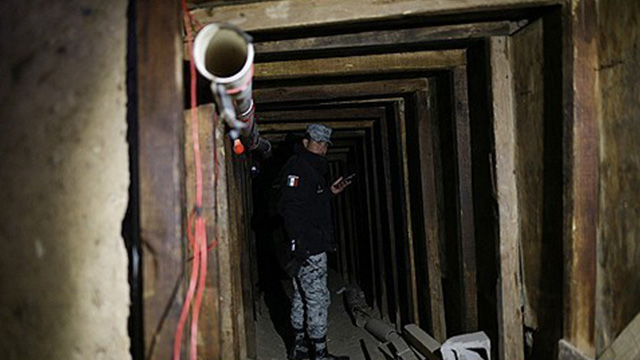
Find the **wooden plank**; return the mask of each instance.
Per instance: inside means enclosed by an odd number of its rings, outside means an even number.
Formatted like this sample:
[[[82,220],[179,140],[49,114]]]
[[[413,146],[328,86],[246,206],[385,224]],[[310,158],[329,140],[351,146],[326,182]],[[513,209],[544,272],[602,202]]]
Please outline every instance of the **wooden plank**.
[[[490,41],[491,86],[496,162],[496,177],[498,206],[499,246],[498,266],[499,270],[498,305],[499,358],[503,360],[524,360],[523,328],[521,306],[521,296],[522,292],[519,273],[520,267],[520,219],[516,160],[517,154],[516,122],[514,110],[513,75],[510,60],[508,39],[504,37],[494,37]]]
[[[366,216],[364,220],[366,225],[366,240],[369,259],[369,268],[365,269],[368,273],[370,277],[371,294],[369,300],[377,299],[378,289],[376,278],[377,273],[375,267],[376,259],[374,246],[375,242],[374,229],[372,202],[370,194],[372,190],[371,180],[369,173],[371,159],[367,156],[366,141],[366,134],[361,141],[358,150],[357,176],[359,194],[359,198],[357,202],[359,212],[365,211]]]
[[[452,71],[452,76],[454,96],[454,136],[456,156],[457,191],[457,207],[459,247],[461,297],[462,295],[462,328],[468,332],[477,330],[477,298],[476,275],[475,243],[473,209],[471,162],[471,146],[469,118],[469,110],[466,67],[458,67]]]
[[[545,171],[551,171],[551,166],[544,164],[545,154],[553,150],[545,147],[545,77],[541,75],[549,65],[545,63],[544,55],[543,20],[538,20],[511,37],[507,46],[512,77],[513,113],[515,120],[516,139],[521,139],[516,144],[517,189],[519,202],[518,207],[520,232],[518,242],[521,249],[521,261],[522,287],[524,311],[523,317],[525,325],[534,330],[547,325],[539,323],[538,318],[543,322],[550,316],[545,313],[551,309],[540,302],[546,289],[540,284],[553,279],[544,279],[542,270],[548,267],[549,255],[542,243],[545,239],[543,232],[545,227],[544,214],[545,195],[549,200],[548,185],[545,185]],[[554,341],[546,344],[549,348],[556,345]]]
[[[259,131],[262,133],[276,132],[305,131],[307,126],[316,122],[314,121],[310,122],[286,123],[279,123],[259,124]],[[356,129],[369,128],[373,125],[374,120],[367,120],[365,121],[343,121],[339,122],[331,121],[322,123],[336,130]]]
[[[218,267],[217,250],[208,252],[207,275],[198,329],[199,333],[198,354],[205,358],[220,358],[220,318],[218,302]],[[213,165],[213,115],[214,109],[212,105],[198,107],[197,112],[202,164],[203,184],[203,213],[206,220],[206,229],[209,243],[214,241],[216,233],[215,229],[216,213],[214,197],[215,193],[213,177],[214,172]],[[185,180],[186,210],[190,213],[195,205],[195,171],[193,153],[191,110],[186,110],[184,114],[186,119],[184,148],[185,158]],[[190,265],[185,267],[190,270]]]
[[[225,180],[227,183],[227,191],[229,211],[226,218],[229,223],[229,254],[231,270],[229,275],[231,278],[231,285],[232,311],[234,323],[233,339],[235,346],[236,358],[241,360],[247,358],[247,350],[244,306],[245,306],[242,280],[243,276],[241,261],[243,256],[243,234],[244,224],[242,220],[242,202],[243,202],[239,179],[241,175],[237,172],[240,170],[238,162],[241,159],[230,153],[229,158],[219,166],[227,166],[227,176]],[[228,136],[225,136],[224,146],[228,149],[231,149],[231,142]],[[225,221],[224,216],[220,220]]]
[[[378,173],[378,165],[380,160],[376,153],[374,143],[375,145],[374,131],[369,131],[367,144],[372,166],[368,175],[372,182],[372,202],[374,210],[375,228],[375,243],[374,248],[377,255],[377,272],[379,283],[379,296],[377,299],[377,303],[381,318],[388,319],[389,315],[388,292],[386,280],[387,275],[387,271],[384,260],[384,255],[382,219],[380,193],[380,187]]]
[[[276,54],[283,55],[291,55],[287,53],[298,53],[302,51],[328,51],[347,48],[351,50],[360,47],[385,46],[394,46],[412,44],[419,44],[466,39],[479,39],[491,36],[508,35],[513,31],[514,25],[511,21],[498,21],[496,22],[487,22],[426,27],[390,30],[359,32],[327,36],[259,42],[254,44],[256,52],[259,56]]]
[[[255,71],[254,76],[256,80],[271,80],[313,76],[318,77],[353,75],[372,75],[393,72],[411,72],[428,70],[442,70],[466,64],[465,50],[441,50],[439,51],[427,51],[404,53],[382,54],[362,56],[340,57],[285,61],[261,63],[255,64]]]
[[[425,238],[423,243],[427,258],[427,275],[429,291],[429,317],[431,321],[430,328],[434,337],[442,343],[446,340],[446,328],[445,313],[440,264],[440,239],[441,233],[439,229],[441,221],[437,202],[435,166],[432,122],[437,121],[432,106],[436,106],[434,100],[429,102],[429,96],[435,96],[433,91],[421,91],[416,94],[416,103],[419,154],[422,203],[423,222]]]
[[[636,359],[640,359],[640,314],[638,314],[616,339],[603,353],[597,360],[613,360]]]
[[[324,108],[284,110],[265,111],[257,110],[257,116],[261,124],[268,123],[276,123],[293,121],[297,120],[304,121],[310,121],[315,120],[319,121],[334,120],[353,120],[378,118],[385,110],[380,107],[368,107],[348,108],[344,107],[338,108],[331,108],[328,107]]]
[[[181,295],[183,266],[182,191],[182,151],[181,147],[183,99],[181,79],[182,57],[175,45],[181,41],[179,4],[174,1],[155,0],[151,1],[136,1],[137,104],[139,180],[140,236],[142,257],[144,353],[146,359],[171,358],[174,335],[182,303]]]
[[[560,339],[558,346],[558,360],[593,360],[586,356],[582,353],[574,346],[570,343],[563,339]]]
[[[193,11],[194,17],[203,24],[214,22],[228,22],[241,27],[246,31],[292,29],[305,26],[332,25],[339,25],[349,22],[377,22],[385,20],[391,20],[409,16],[414,17],[431,17],[441,15],[478,12],[491,12],[499,14],[503,10],[528,8],[561,4],[561,0],[494,0],[490,2],[479,0],[436,1],[412,0],[397,2],[362,0],[354,0],[347,2],[340,0],[324,0],[319,6],[311,6],[307,0],[288,0],[286,1],[273,1],[265,3],[254,3],[206,8]]]
[[[414,236],[412,220],[411,202],[409,198],[410,191],[409,186],[409,161],[407,147],[407,129],[406,124],[407,122],[404,106],[398,110],[403,112],[398,118],[400,120],[395,122],[396,131],[400,146],[397,150],[397,154],[398,160],[402,165],[399,170],[399,175],[402,180],[401,194],[400,199],[404,208],[404,213],[402,217],[402,226],[404,227],[407,238],[405,244],[405,265],[409,275],[408,287],[409,313],[409,320],[419,325],[420,321],[418,306],[416,263],[414,248]]]
[[[390,94],[398,94],[414,92],[426,87],[427,80],[422,78],[410,79],[379,81],[355,82],[342,84],[322,85],[311,85],[281,88],[257,88],[253,90],[254,101],[258,104],[290,102],[314,99],[320,99],[326,101],[344,98],[365,97],[387,96]]]
[[[637,87],[640,82],[640,67],[638,25],[629,24],[640,24],[640,2],[616,1],[598,2],[598,56],[599,60],[598,79],[599,96],[601,102],[599,120],[600,141],[599,196],[596,301],[596,354],[601,354],[625,328],[640,310],[640,254],[638,250],[640,229],[640,194],[638,187],[640,180],[640,129],[637,122],[640,117],[640,92]]]
[[[242,291],[244,307],[244,323],[245,333],[246,355],[248,359],[257,359],[256,325],[255,308],[254,298],[257,293],[257,278],[254,274],[254,270],[253,266],[256,266],[255,244],[254,233],[251,220],[254,213],[253,204],[253,193],[250,157],[246,157],[243,162],[237,162],[240,181],[239,191],[242,202],[242,216],[239,224],[243,238],[238,242],[242,245],[240,250],[241,268]]]
[[[232,237],[232,225],[229,220],[230,209],[228,179],[230,178],[226,164],[230,161],[228,147],[225,143],[229,140],[225,133],[224,124],[218,122],[214,129],[214,147],[219,166],[217,166],[216,207],[216,218],[228,221],[218,221],[217,233],[219,242],[217,247],[219,263],[218,269],[219,293],[219,305],[221,336],[221,359],[232,359],[239,360],[238,339],[236,328],[237,320],[233,295],[234,289],[234,277],[232,259]]]
[[[565,183],[564,234],[565,282],[564,301],[564,338],[589,357],[595,357],[595,295],[598,198],[599,159],[598,155],[599,143],[597,85],[598,54],[597,49],[597,6],[595,0],[572,0],[565,8],[566,29],[564,62],[565,66],[565,126]]]

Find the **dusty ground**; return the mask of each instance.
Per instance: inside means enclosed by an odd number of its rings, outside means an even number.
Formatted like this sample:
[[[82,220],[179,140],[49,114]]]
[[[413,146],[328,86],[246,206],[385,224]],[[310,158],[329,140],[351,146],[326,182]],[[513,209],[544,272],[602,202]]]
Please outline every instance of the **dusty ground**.
[[[344,355],[349,356],[351,360],[384,360],[384,357],[377,347],[379,342],[366,331],[353,325],[345,308],[342,295],[336,293],[344,285],[337,273],[331,271],[329,277],[329,286],[331,293],[331,304],[329,314],[329,325],[328,344],[330,352],[337,355]],[[258,360],[286,360],[286,347],[284,337],[289,341],[288,332],[288,310],[292,289],[290,280],[283,280],[279,282],[283,288],[266,291],[261,301],[256,329]]]

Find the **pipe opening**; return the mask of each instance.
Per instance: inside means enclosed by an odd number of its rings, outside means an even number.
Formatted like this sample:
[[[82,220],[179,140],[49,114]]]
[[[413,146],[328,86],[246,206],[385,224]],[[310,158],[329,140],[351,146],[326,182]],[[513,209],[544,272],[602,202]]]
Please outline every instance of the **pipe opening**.
[[[247,44],[244,38],[234,31],[226,29],[220,29],[211,41],[210,45],[207,47],[205,55],[205,67],[210,73],[219,78],[227,78],[236,74],[242,70],[247,60],[248,48]]]

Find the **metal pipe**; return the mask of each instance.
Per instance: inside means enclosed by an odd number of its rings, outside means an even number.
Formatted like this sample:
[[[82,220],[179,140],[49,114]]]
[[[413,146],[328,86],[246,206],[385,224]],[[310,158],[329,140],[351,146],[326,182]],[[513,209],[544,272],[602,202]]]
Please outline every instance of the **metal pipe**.
[[[229,128],[229,135],[234,142],[234,151],[239,154],[243,153],[246,145],[251,150],[257,150],[268,156],[272,145],[266,140],[260,137],[255,120],[255,108],[252,96],[252,88],[254,49],[251,37],[239,29],[231,25],[214,23],[206,26],[197,34],[194,44],[193,56],[196,67],[201,74],[211,82],[211,88],[219,115]]]

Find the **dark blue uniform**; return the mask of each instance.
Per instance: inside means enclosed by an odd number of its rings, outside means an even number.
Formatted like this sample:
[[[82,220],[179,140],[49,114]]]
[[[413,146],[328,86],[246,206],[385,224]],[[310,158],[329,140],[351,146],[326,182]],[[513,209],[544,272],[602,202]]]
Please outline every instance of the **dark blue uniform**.
[[[330,295],[327,285],[327,257],[326,252],[334,249],[333,238],[333,223],[331,211],[331,200],[333,195],[327,183],[328,163],[324,157],[308,151],[303,146],[298,146],[295,153],[284,166],[281,175],[281,195],[278,207],[279,213],[283,217],[285,229],[289,238],[292,258],[287,270],[293,276],[294,292],[291,322],[297,334],[304,334],[303,326],[305,312],[307,319],[307,331],[312,342],[326,344],[328,307],[330,303]]]

